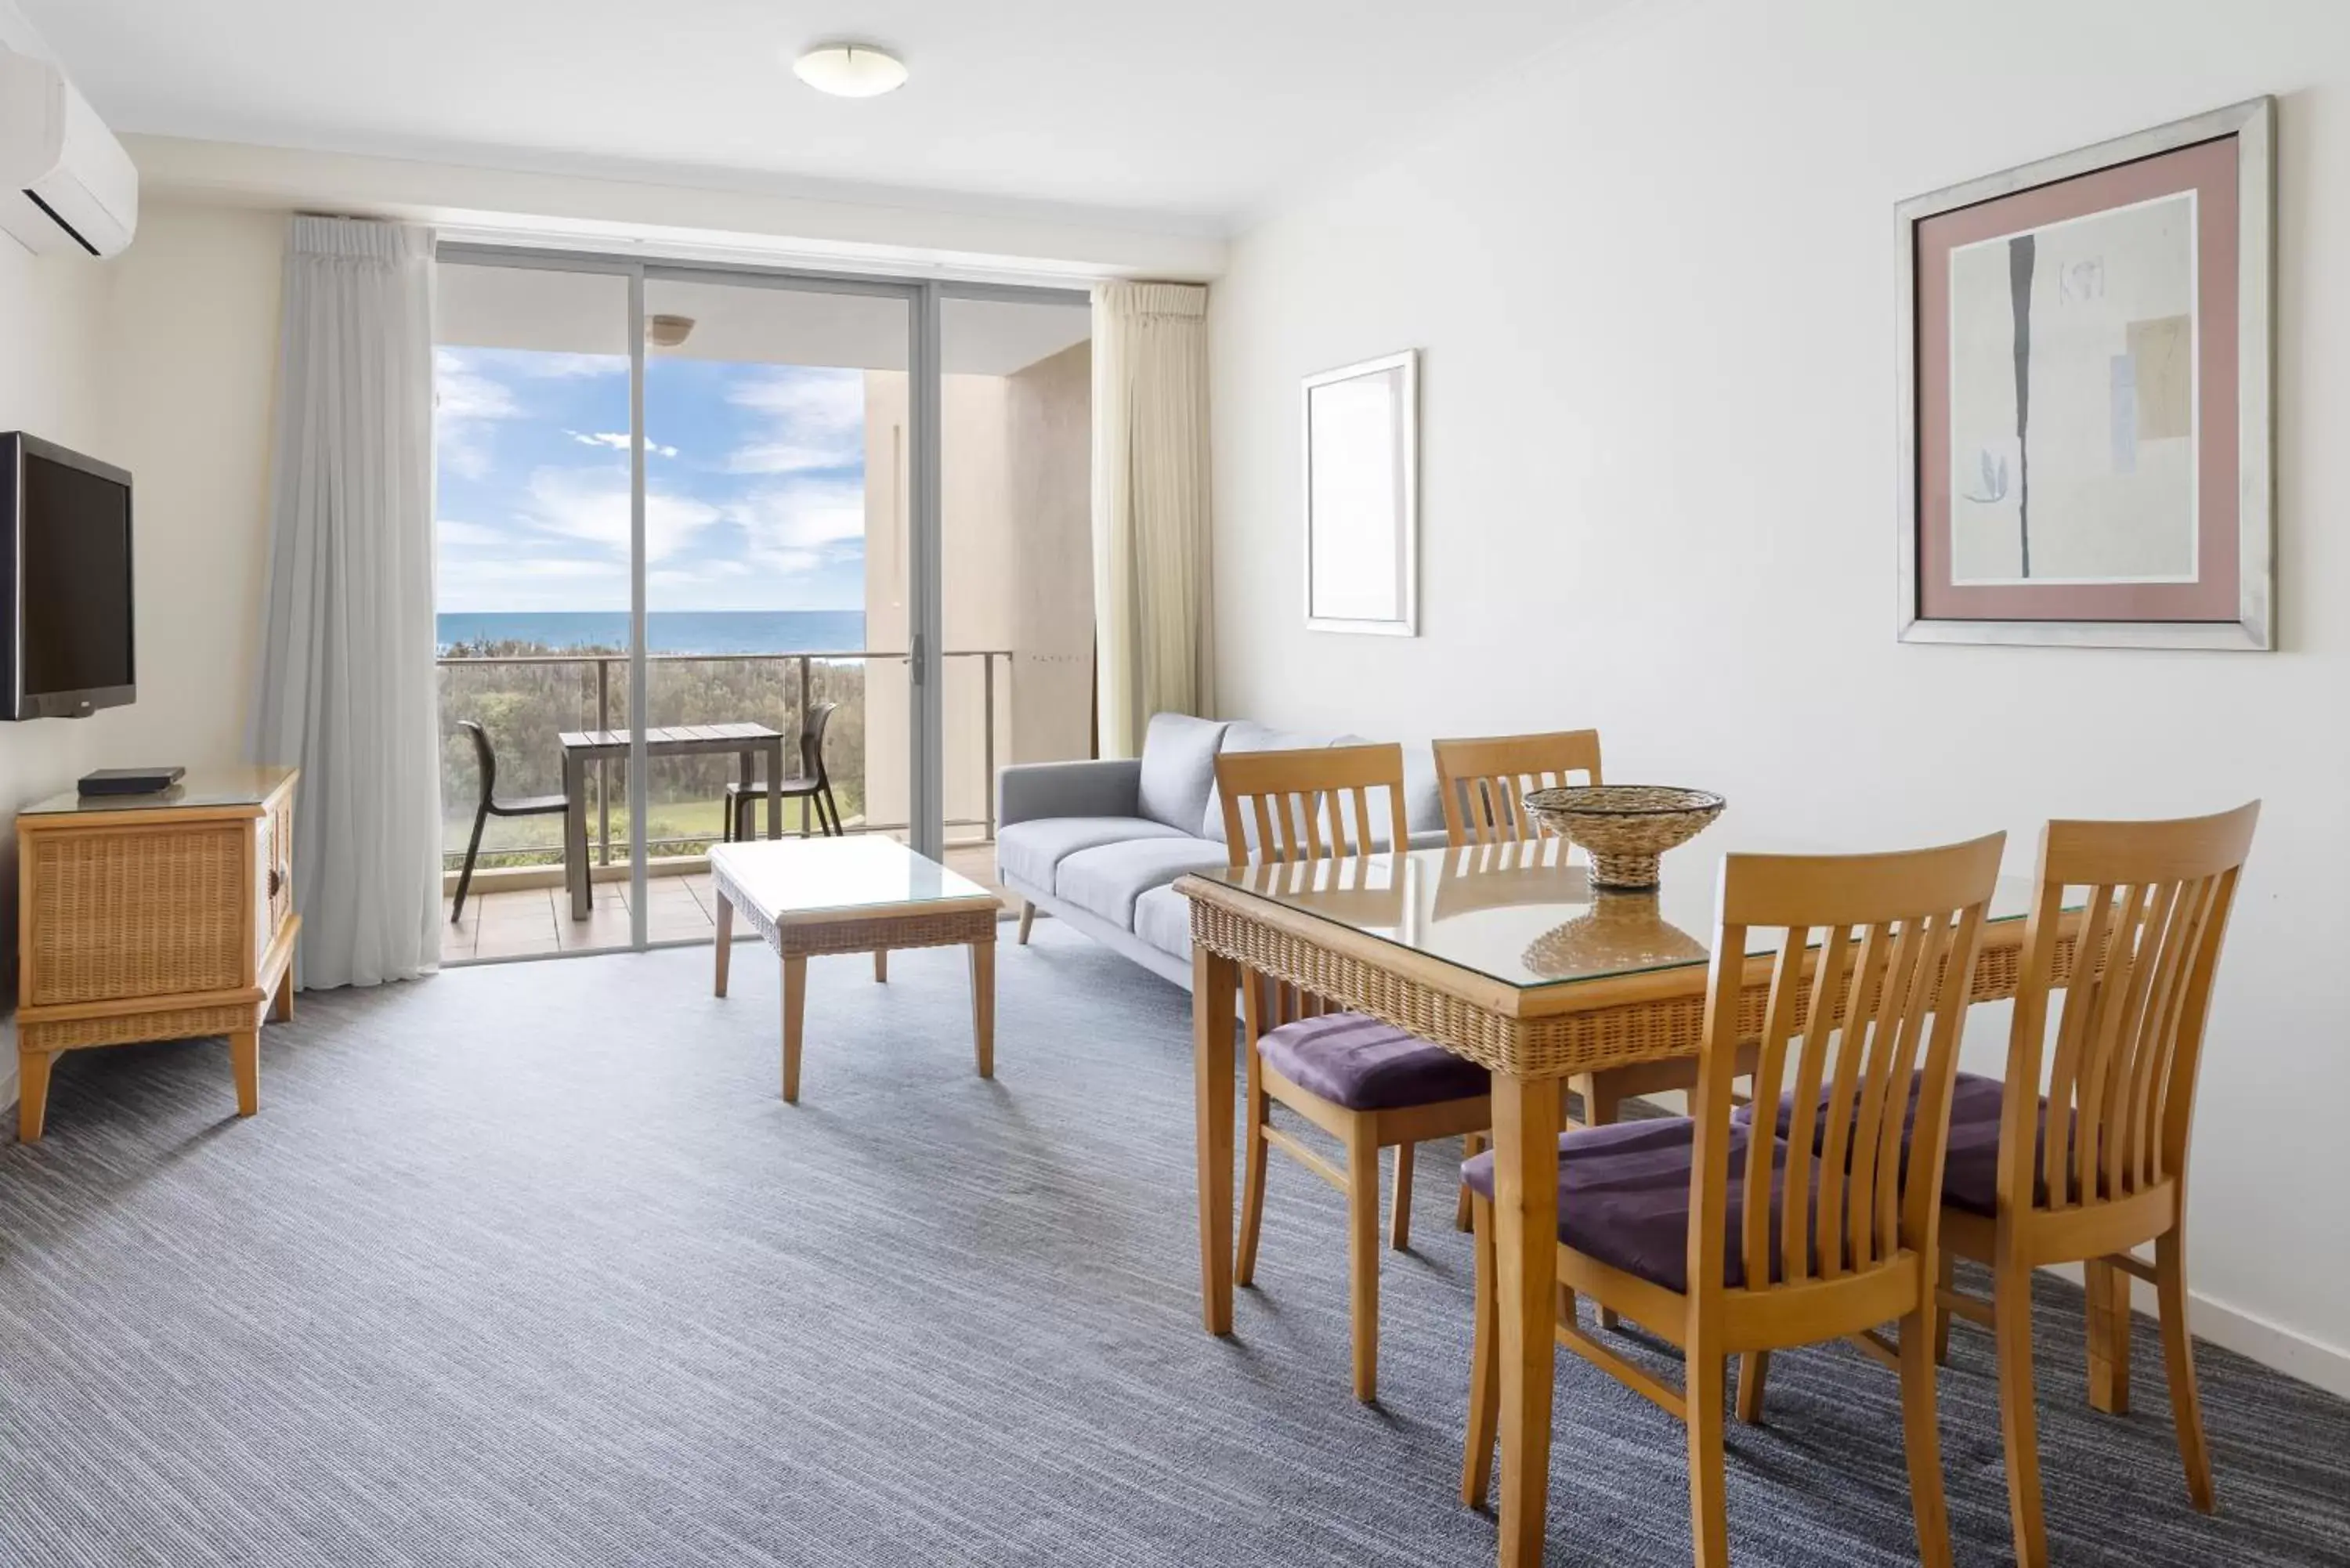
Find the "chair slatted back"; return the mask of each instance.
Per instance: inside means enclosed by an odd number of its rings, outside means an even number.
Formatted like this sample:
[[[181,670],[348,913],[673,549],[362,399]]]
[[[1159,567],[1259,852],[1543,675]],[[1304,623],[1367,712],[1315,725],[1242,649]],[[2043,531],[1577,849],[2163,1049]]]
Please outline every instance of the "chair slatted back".
[[[1388,842],[1400,849],[1408,844],[1401,747],[1389,743],[1221,754],[1215,766],[1232,865],[1284,864],[1373,853],[1371,791],[1385,790],[1388,803]]]
[[[1723,865],[1697,1103],[1689,1276],[1692,1291],[1722,1287],[1731,1227],[1735,1224],[1747,1291],[1862,1275],[1929,1246],[1937,1219],[1958,1048],[1983,914],[1996,881],[2004,834],[1945,847],[1874,856],[1795,857],[1730,855]],[[1752,1101],[1759,1108],[1792,1096],[1784,1182],[1774,1198],[1774,1143],[1763,1113],[1744,1152],[1742,1206],[1729,1211],[1733,1080],[1740,1069],[1741,1006],[1751,933],[1779,930],[1754,1068]],[[1906,1126],[1912,1091],[1918,1101],[1914,1133]]]
[[[1372,792],[1384,790],[1388,800],[1388,842],[1400,850],[1409,845],[1401,746],[1389,743],[1220,754],[1215,768],[1232,867],[1257,864],[1285,865],[1374,853]],[[1252,975],[1243,984],[1243,1004],[1252,1040],[1274,1026],[1328,1011],[1325,1000],[1291,986]]]
[[[2199,818],[2144,822],[2054,821],[2046,826],[2012,1035],[2001,1152],[2001,1199],[2028,1205],[2043,1189],[2046,1208],[2065,1209],[2128,1198],[2182,1175],[2210,993],[2239,877],[2258,819],[2258,801],[2227,813]],[[2072,976],[2059,1013],[2047,1083],[2046,1135],[2035,1127],[2058,932],[2069,889],[2086,888]]]
[[[1511,842],[1538,837],[1546,830],[1523,808],[1523,796],[1531,790],[1569,784],[1579,773],[1587,784],[1602,784],[1599,736],[1596,729],[1515,736],[1436,741],[1433,747],[1449,841],[1456,848],[1471,843]]]

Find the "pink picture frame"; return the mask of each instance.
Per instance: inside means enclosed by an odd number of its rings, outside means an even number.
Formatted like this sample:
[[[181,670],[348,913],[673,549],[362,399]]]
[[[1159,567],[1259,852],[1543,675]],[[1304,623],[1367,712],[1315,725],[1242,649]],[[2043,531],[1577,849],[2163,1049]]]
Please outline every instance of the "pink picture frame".
[[[1904,641],[2264,649],[2274,647],[2271,383],[2272,358],[2273,101],[2264,98],[1910,200],[1898,209],[1902,259],[1900,637]]]

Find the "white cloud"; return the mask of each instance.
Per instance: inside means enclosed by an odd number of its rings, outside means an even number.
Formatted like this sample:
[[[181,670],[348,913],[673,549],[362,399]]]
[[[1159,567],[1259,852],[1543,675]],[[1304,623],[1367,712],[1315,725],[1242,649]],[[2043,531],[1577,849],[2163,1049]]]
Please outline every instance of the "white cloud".
[[[566,434],[573,441],[584,445],[619,451],[627,451],[631,443],[627,432],[584,432],[567,430]],[[645,449],[652,454],[672,458],[680,454],[677,446],[651,442],[648,440]]]
[[[479,524],[460,520],[442,518],[436,521],[436,542],[441,549],[474,550],[493,548],[506,542],[508,536],[499,531]]]
[[[530,577],[572,579],[610,577],[614,569],[608,562],[557,557],[517,557],[503,561],[498,565],[501,574]]]
[[[672,590],[708,586],[750,575],[753,568],[747,561],[733,558],[717,558],[704,561],[690,567],[667,567],[648,572],[649,588]]]
[[[629,476],[625,468],[539,469],[531,475],[526,504],[532,523],[540,532],[599,545],[613,558],[627,560],[630,530]],[[647,559],[653,564],[666,559],[720,518],[721,509],[704,501],[650,488],[646,496]]]
[[[767,571],[778,574],[803,573],[856,553],[843,547],[854,543],[861,546],[868,526],[862,482],[799,477],[767,484],[726,505],[724,515],[743,529],[750,559]]]
[[[443,348],[435,351],[435,433],[441,462],[463,476],[476,479],[485,476],[491,464],[492,428],[496,422],[519,417],[523,411],[508,386],[479,371],[468,357],[457,350]]]
[[[463,571],[443,571],[436,586],[440,609],[446,612],[499,612],[626,608],[629,593],[628,572],[622,564],[577,558],[525,556],[469,562]]]
[[[744,377],[729,387],[728,402],[765,417],[769,429],[735,449],[727,467],[736,472],[781,474],[861,465],[864,457],[865,388],[862,371],[783,368]]]
[[[525,373],[539,379],[579,379],[627,375],[630,367],[627,354],[607,355],[565,352],[531,352],[518,357]]]

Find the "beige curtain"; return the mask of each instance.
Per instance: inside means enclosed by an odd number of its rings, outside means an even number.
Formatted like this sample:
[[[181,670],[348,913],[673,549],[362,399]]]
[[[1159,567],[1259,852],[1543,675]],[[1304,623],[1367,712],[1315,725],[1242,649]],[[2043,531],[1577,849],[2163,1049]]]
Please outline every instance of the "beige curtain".
[[[1097,286],[1093,303],[1093,528],[1100,752],[1106,758],[1139,755],[1145,727],[1154,711],[1207,714],[1211,708],[1211,548],[1206,288],[1180,284],[1110,283]]]

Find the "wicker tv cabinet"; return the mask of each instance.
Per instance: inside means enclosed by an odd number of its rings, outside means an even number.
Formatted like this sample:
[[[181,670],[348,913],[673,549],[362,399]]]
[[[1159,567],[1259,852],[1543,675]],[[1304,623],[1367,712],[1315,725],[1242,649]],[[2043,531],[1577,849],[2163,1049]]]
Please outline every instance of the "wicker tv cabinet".
[[[68,793],[25,807],[16,820],[19,857],[19,1137],[28,1144],[42,1137],[52,1062],[60,1052],[141,1042],[226,1035],[241,1116],[258,1109],[258,1032],[265,1018],[291,1018],[295,942],[300,923],[291,898],[292,814],[297,772],[279,766],[192,771],[178,786],[153,796],[83,797]]]

